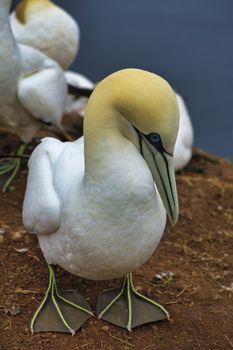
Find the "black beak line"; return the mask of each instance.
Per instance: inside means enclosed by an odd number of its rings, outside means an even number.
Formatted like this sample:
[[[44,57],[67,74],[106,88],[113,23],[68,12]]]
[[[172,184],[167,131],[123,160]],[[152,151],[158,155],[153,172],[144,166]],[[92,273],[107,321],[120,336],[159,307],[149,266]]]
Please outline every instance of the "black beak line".
[[[166,192],[166,187],[164,183],[163,178],[161,174],[155,158],[156,157],[153,157],[156,167],[158,173],[164,190],[164,192],[166,196],[167,202],[169,206],[170,212],[172,213],[171,203],[170,203],[167,191]],[[172,197],[175,204],[172,188],[171,185],[170,174],[168,170],[168,175],[170,188],[171,189]],[[147,145],[148,149],[150,148]],[[168,169],[168,167],[166,168]]]
[[[165,153],[171,156],[173,156],[172,155],[164,150],[164,147],[162,151],[160,147],[159,151],[158,149],[156,149],[161,155],[166,165],[167,172],[169,181],[169,184],[171,192],[174,205],[175,205],[175,201],[174,194],[173,194],[171,181],[169,169],[168,162],[164,154]],[[172,210],[165,184],[164,183],[163,178],[160,171],[157,163],[156,160],[149,147],[146,142],[147,147],[153,158],[155,163],[156,167],[158,173],[166,196],[170,211],[172,214]],[[139,140],[140,152],[143,157],[144,157],[143,150],[142,138],[143,136],[146,137],[146,135],[142,134],[138,129],[134,127],[134,128],[138,135]]]
[[[165,153],[161,153],[162,156],[165,162],[168,175],[169,183],[169,184],[171,191],[172,196],[174,205],[175,205],[175,201],[174,194],[173,194],[171,181],[169,168],[167,159],[166,158],[164,154]],[[156,161],[154,157],[155,162],[156,164]],[[157,168],[157,163],[156,166]]]

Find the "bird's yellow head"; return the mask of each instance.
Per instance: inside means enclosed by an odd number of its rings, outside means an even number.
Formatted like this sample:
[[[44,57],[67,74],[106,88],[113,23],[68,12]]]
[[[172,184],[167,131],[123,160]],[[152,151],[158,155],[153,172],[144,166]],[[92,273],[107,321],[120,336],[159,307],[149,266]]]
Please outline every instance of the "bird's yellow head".
[[[22,0],[17,6],[15,11],[17,19],[23,24],[25,24],[26,23],[28,18],[33,14],[37,14],[44,11],[47,11],[57,6],[52,1],[48,0]]]
[[[175,94],[171,87],[166,80],[155,74],[145,71],[137,69],[125,69],[111,75],[102,82],[104,87],[106,82],[106,87],[108,91],[108,97],[112,102],[117,110],[127,119],[132,126],[145,135],[156,134],[160,136],[164,149],[169,153],[173,153],[175,143],[179,126],[179,110]]]
[[[144,158],[151,172],[170,220],[173,224],[177,221],[179,212],[173,160],[173,153],[179,126],[179,110],[177,100],[175,94],[169,84],[159,76],[152,73],[136,69],[126,69],[115,73],[106,78],[97,86],[90,99],[87,109],[87,120],[89,114],[99,109],[100,114],[102,113],[106,115],[105,122],[101,127],[108,127],[111,123],[107,116],[111,114],[111,120],[116,118],[115,125],[125,137],[134,143]]]

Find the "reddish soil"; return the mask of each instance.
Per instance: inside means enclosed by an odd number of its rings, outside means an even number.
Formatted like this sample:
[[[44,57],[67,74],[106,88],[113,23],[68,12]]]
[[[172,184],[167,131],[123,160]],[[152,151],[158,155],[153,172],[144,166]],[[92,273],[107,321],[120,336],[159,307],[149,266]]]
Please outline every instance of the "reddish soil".
[[[25,165],[14,184],[15,190],[6,194],[0,194],[0,350],[45,350],[49,349],[66,350],[82,349],[87,350],[111,350],[115,349],[130,350],[222,350],[233,349],[233,197],[233,165],[225,160],[213,156],[195,149],[193,159],[188,168],[177,176],[180,205],[180,220],[174,228],[168,225],[163,239],[159,247],[151,258],[134,276],[136,286],[140,287],[145,294],[162,304],[170,311],[171,321],[147,325],[136,329],[131,333],[92,317],[75,336],[60,334],[30,334],[28,323],[47,286],[47,268],[38,245],[37,238],[27,233],[22,224],[21,213],[27,170]],[[98,294],[105,289],[119,285],[119,281],[97,282],[82,280],[59,269],[57,276],[59,285],[63,288],[76,288],[87,298],[94,310]],[[173,271],[176,276],[172,281],[157,285],[151,282],[154,275],[166,271]],[[8,144],[17,146],[17,138],[0,136],[2,146],[0,152],[8,152],[10,148]]]

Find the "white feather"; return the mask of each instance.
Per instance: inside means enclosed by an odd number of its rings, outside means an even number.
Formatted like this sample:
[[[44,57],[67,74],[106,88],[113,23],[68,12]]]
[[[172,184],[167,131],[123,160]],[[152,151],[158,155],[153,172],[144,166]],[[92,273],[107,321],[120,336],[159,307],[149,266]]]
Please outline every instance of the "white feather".
[[[46,60],[39,70],[35,71],[31,74],[22,77],[18,85],[18,97],[21,103],[28,112],[35,118],[54,125],[60,126],[61,121],[64,111],[64,106],[66,102],[67,90],[65,77],[58,65],[56,66],[52,60]]]
[[[48,138],[43,140],[41,146],[35,149],[30,159],[29,166],[30,170],[28,180],[27,195],[25,199],[24,205],[27,209],[27,214],[25,217],[24,223],[30,232],[34,232],[38,234],[48,234],[58,229],[60,225],[60,201],[53,186],[53,179],[54,165],[59,154],[62,150],[63,146],[58,140]],[[38,185],[34,186],[35,182]]]

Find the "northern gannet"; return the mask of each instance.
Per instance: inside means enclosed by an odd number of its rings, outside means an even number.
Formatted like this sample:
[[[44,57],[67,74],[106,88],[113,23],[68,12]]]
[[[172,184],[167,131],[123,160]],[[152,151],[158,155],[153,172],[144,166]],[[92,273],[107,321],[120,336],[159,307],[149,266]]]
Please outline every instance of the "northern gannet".
[[[136,69],[126,69],[112,74],[97,85],[88,102],[84,120],[84,137],[73,142],[64,142],[51,138],[45,138],[34,151],[29,162],[29,172],[23,208],[23,223],[30,232],[37,234],[42,252],[49,266],[49,286],[43,301],[32,320],[31,331],[58,331],[74,333],[90,315],[90,309],[80,296],[70,294],[72,302],[58,290],[52,265],[59,265],[70,273],[90,280],[106,280],[124,276],[122,288],[104,292],[98,299],[97,311],[99,318],[130,330],[139,325],[168,318],[168,312],[160,305],[137,292],[133,286],[132,273],[148,260],[161,240],[166,225],[166,211],[172,224],[176,223],[179,212],[173,158],[173,152],[179,125],[179,111],[175,95],[169,84],[162,78],[152,73]],[[53,323],[50,317],[53,309]]]
[[[14,35],[18,43],[24,44],[33,47],[42,52],[60,64],[60,65],[65,71],[72,64],[78,52],[80,37],[80,31],[77,23],[69,14],[49,0],[22,0],[17,7],[15,11],[11,14],[10,19]]]
[[[194,135],[193,128],[190,115],[188,110],[183,99],[180,95],[176,93],[180,114],[180,124],[174,151],[174,161],[175,171],[179,171],[185,168],[190,161],[192,157],[192,151],[193,147]]]
[[[61,128],[61,120],[65,109],[68,89],[65,76],[63,71],[57,63],[38,51],[28,46],[17,44],[12,33],[9,20],[9,11],[12,0],[0,0],[0,40],[1,44],[0,49],[0,129],[14,133],[18,135],[23,143],[18,152],[17,156],[22,155],[26,146],[26,143],[30,141],[38,129],[45,124],[49,123]],[[0,169],[0,175],[12,171],[12,175],[4,187],[4,191],[9,186],[19,168],[20,160],[17,158],[7,164],[1,164]]]

